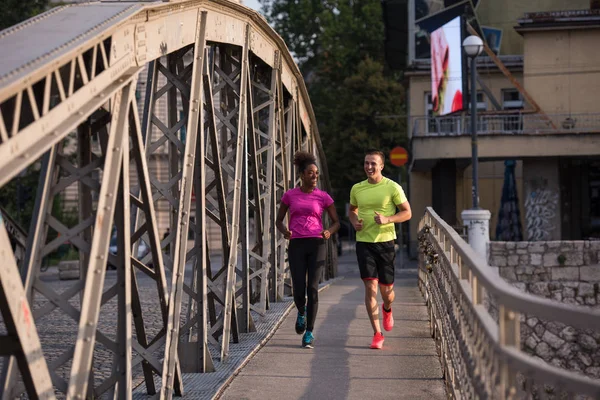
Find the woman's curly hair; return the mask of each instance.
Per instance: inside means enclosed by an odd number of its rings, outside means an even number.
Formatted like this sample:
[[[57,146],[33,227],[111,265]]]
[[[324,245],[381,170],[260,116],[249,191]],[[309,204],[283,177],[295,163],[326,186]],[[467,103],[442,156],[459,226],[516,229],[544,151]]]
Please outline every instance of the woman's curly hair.
[[[294,165],[298,168],[299,172],[303,172],[308,166],[312,164],[316,165],[316,157],[310,153],[305,151],[297,151],[294,155]]]

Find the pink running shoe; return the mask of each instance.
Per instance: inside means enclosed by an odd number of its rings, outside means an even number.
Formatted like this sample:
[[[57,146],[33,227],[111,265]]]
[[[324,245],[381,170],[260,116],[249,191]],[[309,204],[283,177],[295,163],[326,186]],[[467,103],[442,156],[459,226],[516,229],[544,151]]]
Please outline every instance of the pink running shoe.
[[[382,304],[383,322],[383,328],[387,331],[391,331],[394,325],[394,321],[391,308],[389,312],[386,312]]]
[[[372,342],[370,346],[371,349],[381,349],[383,345],[384,341],[384,337],[382,333],[380,332],[379,332],[374,335]]]

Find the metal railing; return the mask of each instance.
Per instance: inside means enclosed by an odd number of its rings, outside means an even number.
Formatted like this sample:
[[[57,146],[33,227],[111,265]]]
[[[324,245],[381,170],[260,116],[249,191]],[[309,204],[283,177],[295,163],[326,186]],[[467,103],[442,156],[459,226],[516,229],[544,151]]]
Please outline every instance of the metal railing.
[[[552,114],[548,115],[515,113],[515,114],[480,115],[477,119],[477,129],[479,134],[538,134],[561,133],[589,133],[600,132],[600,113],[576,114]],[[412,118],[412,137],[435,136],[471,135],[469,114],[438,117],[428,116]]]
[[[579,396],[590,396],[595,399],[600,398],[600,381],[550,365],[526,353],[521,350],[520,326],[525,317],[533,315],[541,319],[569,325],[577,329],[600,331],[600,311],[578,306],[569,306],[525,293],[507,283],[444,221],[430,207],[426,212],[419,225],[419,286],[425,298],[429,310],[431,333],[436,341],[444,372],[449,398],[485,398],[492,399],[525,398],[572,398]]]

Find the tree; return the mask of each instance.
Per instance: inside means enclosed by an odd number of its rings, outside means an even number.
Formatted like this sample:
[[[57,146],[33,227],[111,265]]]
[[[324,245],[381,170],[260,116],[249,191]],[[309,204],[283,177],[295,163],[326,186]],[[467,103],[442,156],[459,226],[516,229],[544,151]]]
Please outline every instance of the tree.
[[[48,8],[49,0],[4,0],[2,6],[2,13],[0,13],[0,30],[8,28],[36,15],[44,11]]]
[[[296,58],[307,83],[328,165],[335,198],[339,211],[343,212],[352,184],[365,178],[362,163],[365,149],[378,148],[385,152],[397,145],[406,145],[405,91],[401,82],[402,75],[392,72],[385,68],[384,53],[384,33],[383,18],[380,0],[262,0],[263,12],[276,31],[281,35]],[[384,174],[396,178],[399,170],[387,163]]]

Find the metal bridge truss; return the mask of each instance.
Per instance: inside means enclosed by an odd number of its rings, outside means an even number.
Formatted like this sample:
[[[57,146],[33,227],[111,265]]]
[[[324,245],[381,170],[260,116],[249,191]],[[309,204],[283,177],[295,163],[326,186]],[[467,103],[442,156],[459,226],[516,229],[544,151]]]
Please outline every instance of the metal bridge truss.
[[[276,209],[283,192],[296,183],[291,157],[299,148],[315,152],[321,164],[323,184],[328,190],[326,163],[303,80],[283,42],[256,12],[224,0],[153,3],[96,3],[58,8],[0,33],[0,46],[7,55],[14,49],[31,49],[29,56],[0,63],[0,188],[27,167],[40,167],[40,177],[32,223],[26,238],[16,232],[11,221],[0,224],[0,306],[4,328],[0,341],[2,364],[1,391],[4,399],[26,391],[31,398],[52,398],[59,393],[71,399],[108,395],[130,399],[133,387],[143,383],[146,392],[166,398],[183,394],[182,372],[211,372],[228,358],[229,348],[244,340],[241,334],[255,330],[253,315],[266,315],[270,303],[291,294],[285,241],[275,228]],[[80,278],[57,289],[42,276],[42,260],[67,241],[79,252]],[[51,355],[44,353],[44,324],[58,318],[66,321],[50,340],[59,341],[62,351]],[[68,219],[53,206],[70,189],[76,188],[78,219]],[[219,227],[222,262],[210,261],[211,249],[207,226],[209,220]],[[166,208],[169,213],[169,234],[161,239],[157,213]],[[335,276],[335,246],[330,242],[325,279]],[[154,281],[152,296],[143,296],[138,282],[142,274]],[[54,37],[50,31],[72,19],[75,25]],[[144,95],[137,90],[140,72],[147,76]],[[117,267],[116,278],[111,280],[106,272],[108,264]],[[117,253],[109,253],[109,243],[116,236]],[[165,173],[154,167],[158,160],[166,160]],[[141,255],[142,240],[151,250]]]
[[[521,350],[521,322],[533,317],[583,330],[600,331],[600,312],[584,307],[575,307],[525,293],[507,283],[445,222],[429,207],[419,225],[419,286],[425,297],[429,311],[431,333],[436,342],[445,378],[448,396],[453,399],[592,399],[600,398],[600,382],[572,371],[565,370],[535,358]]]

